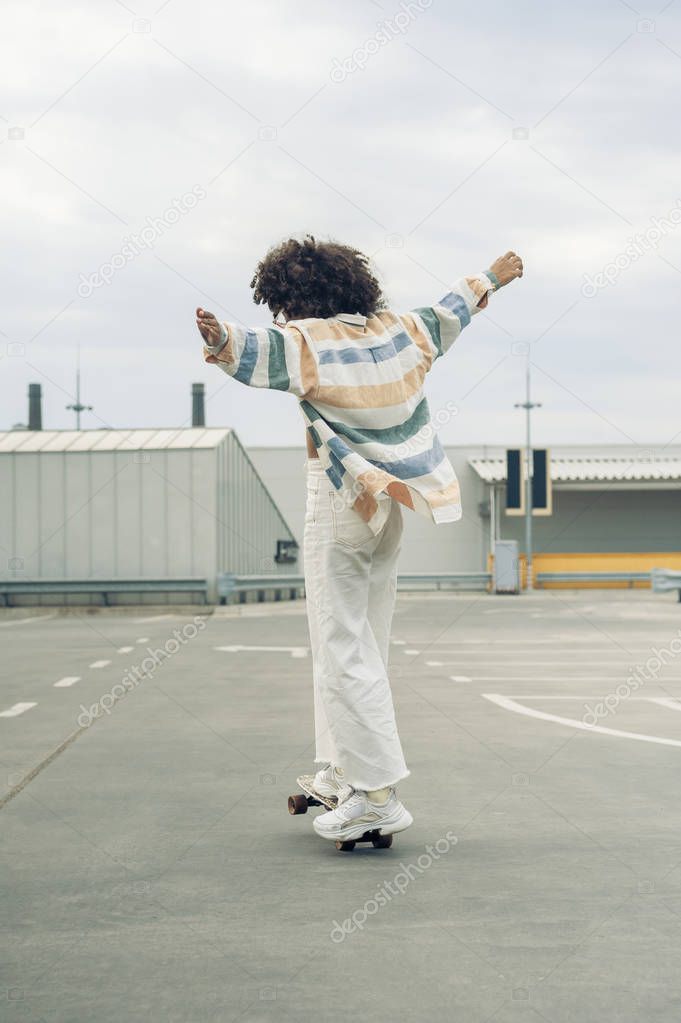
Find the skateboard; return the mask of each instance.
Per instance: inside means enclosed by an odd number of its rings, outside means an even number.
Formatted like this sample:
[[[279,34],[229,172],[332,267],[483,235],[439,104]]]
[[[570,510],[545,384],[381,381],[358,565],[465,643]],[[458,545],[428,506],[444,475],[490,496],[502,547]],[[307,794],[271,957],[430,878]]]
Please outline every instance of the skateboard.
[[[307,813],[309,807],[322,806],[329,810],[336,809],[336,799],[323,796],[314,790],[314,775],[303,775],[297,778],[297,783],[304,793],[288,796],[288,810],[291,815],[298,815]],[[386,849],[392,847],[393,835],[382,835],[379,830],[374,829],[366,832],[357,839],[349,840],[339,840],[335,842],[336,850],[344,852],[349,852],[353,850],[357,843],[371,843],[374,848]]]

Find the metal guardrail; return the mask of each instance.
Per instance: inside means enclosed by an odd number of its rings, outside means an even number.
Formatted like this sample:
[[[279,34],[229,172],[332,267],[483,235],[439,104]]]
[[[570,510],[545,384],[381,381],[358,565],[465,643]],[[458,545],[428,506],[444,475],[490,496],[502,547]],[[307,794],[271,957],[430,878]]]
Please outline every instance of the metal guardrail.
[[[255,593],[257,601],[265,601],[269,592],[275,601],[281,600],[283,593],[287,592],[287,599],[296,599],[304,595],[304,579],[303,575],[281,574],[275,574],[259,576],[239,576],[228,573],[220,573],[217,578],[217,591],[220,604],[226,604],[234,597],[238,597],[239,602],[246,603],[249,593]]]
[[[81,580],[61,579],[29,580],[0,580],[0,596],[3,606],[13,606],[10,598],[22,595],[56,595],[81,594],[100,595],[103,606],[110,606],[110,595],[124,593],[138,594],[161,593],[186,593],[201,594],[203,604],[207,603],[208,584],[206,578],[154,579],[93,579]]]
[[[631,586],[637,582],[650,582],[650,572],[538,572],[535,577],[536,584],[560,582],[591,582],[595,583],[604,582],[627,582]]]
[[[677,571],[668,569],[653,569],[651,573],[651,579],[652,589],[657,592],[666,592],[677,589],[679,602],[681,602],[681,571]]]
[[[112,594],[189,593],[200,595],[203,603],[207,603],[208,581],[204,578],[138,579],[98,579],[76,580],[49,579],[41,580],[0,580],[0,606],[12,606],[12,596],[82,594],[99,595],[104,606],[110,606]],[[218,598],[222,605],[236,598],[241,602],[246,602],[249,594],[254,594],[257,601],[296,599],[304,596],[304,579],[303,575],[277,574],[258,576],[240,576],[223,572],[217,578]],[[652,581],[652,589],[659,592],[677,589],[681,600],[681,572],[664,569],[655,569],[651,572],[540,572],[536,574],[536,585],[558,582],[566,583],[575,582],[627,582],[632,587],[634,583]],[[461,590],[468,591],[485,591],[491,587],[492,573],[480,572],[425,573],[407,573],[398,575],[398,590],[405,592]]]
[[[246,603],[249,593],[257,594],[256,599],[263,602],[271,592],[275,601],[282,599],[282,594],[286,594],[285,599],[294,599],[304,596],[304,577],[300,575],[280,574],[260,576],[239,576],[227,573],[223,573],[218,576],[218,599],[222,605],[237,597],[239,602]],[[412,573],[398,575],[398,589],[403,592],[429,590],[487,590],[491,581],[491,572],[460,572],[456,573]]]
[[[482,571],[478,572],[424,573],[414,573],[398,574],[397,589],[404,592],[420,590],[487,590],[491,583],[493,575],[489,572]]]

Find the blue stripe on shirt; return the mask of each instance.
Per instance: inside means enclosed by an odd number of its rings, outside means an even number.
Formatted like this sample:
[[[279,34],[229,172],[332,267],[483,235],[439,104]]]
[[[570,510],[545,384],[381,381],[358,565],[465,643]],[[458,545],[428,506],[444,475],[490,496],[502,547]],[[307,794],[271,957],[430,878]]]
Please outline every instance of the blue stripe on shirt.
[[[439,304],[449,311],[454,313],[459,319],[462,330],[470,323],[471,317],[468,307],[462,296],[454,292],[450,292],[443,298]]]
[[[344,364],[355,364],[361,362],[383,362],[393,357],[399,352],[413,343],[406,332],[401,332],[393,337],[391,341],[374,347],[360,348],[330,349],[324,350],[319,353],[319,365],[339,363]]]
[[[343,464],[333,451],[329,451],[329,456],[330,454],[331,465],[325,470],[328,477],[337,490],[341,489],[343,476],[345,475],[346,470]]]
[[[387,472],[398,479],[407,479],[431,473],[437,468],[446,456],[437,436],[436,436],[430,449],[413,456],[394,462],[382,462],[372,459],[368,459],[374,466]]]
[[[445,457],[445,453],[437,436],[434,436],[432,445],[430,449],[413,456],[393,462],[383,462],[367,457],[367,461],[373,466],[381,469],[400,479],[405,479],[425,475],[432,472],[442,461]],[[333,460],[337,461],[345,471],[341,460],[353,453],[353,449],[339,437],[332,437],[326,442]],[[408,440],[404,445],[408,447]]]
[[[344,459],[348,455],[353,453],[349,445],[339,437],[333,437],[326,441],[328,447],[336,456],[340,460]]]

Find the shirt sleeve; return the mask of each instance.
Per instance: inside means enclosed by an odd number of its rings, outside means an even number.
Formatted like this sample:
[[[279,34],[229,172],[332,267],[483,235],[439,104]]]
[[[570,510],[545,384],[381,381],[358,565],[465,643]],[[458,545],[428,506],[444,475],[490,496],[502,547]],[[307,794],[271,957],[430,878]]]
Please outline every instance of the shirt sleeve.
[[[284,328],[245,328],[231,323],[221,323],[221,339],[214,346],[204,345],[204,358],[207,363],[217,365],[230,376],[246,385],[289,392],[301,398],[308,396],[317,388],[317,372],[315,360],[300,330],[292,326]]]
[[[419,320],[423,328],[421,338],[425,336],[433,361],[446,353],[460,334],[461,330],[469,324],[472,317],[487,306],[489,294],[499,287],[498,279],[490,270],[471,277],[465,277],[456,282],[438,304],[413,310],[410,317],[412,321]]]

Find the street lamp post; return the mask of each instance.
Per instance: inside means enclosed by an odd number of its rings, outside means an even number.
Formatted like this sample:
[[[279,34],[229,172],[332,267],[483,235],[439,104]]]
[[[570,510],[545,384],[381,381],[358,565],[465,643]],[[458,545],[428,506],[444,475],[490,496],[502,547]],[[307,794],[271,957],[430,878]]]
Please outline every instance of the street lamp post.
[[[526,557],[526,586],[528,591],[533,591],[533,549],[532,526],[533,522],[532,489],[533,466],[531,436],[531,413],[534,408],[541,407],[541,403],[531,401],[530,349],[528,344],[526,363],[526,401],[521,403],[515,403],[514,407],[526,409],[526,449],[525,462],[526,468],[525,535]]]

